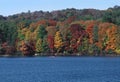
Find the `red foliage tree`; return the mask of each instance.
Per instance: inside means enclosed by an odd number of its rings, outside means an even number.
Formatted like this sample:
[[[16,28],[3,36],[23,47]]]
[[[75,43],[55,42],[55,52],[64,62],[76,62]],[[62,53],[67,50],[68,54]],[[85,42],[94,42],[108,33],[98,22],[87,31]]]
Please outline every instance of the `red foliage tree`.
[[[47,39],[49,48],[50,48],[50,52],[52,52],[53,54],[54,50],[54,37],[52,35],[48,35]]]
[[[5,42],[1,45],[2,49],[2,53],[1,51],[2,54],[14,55],[15,51],[16,51],[15,47],[9,45],[7,44],[9,43]]]
[[[82,46],[82,41],[84,37],[88,37],[88,35],[86,31],[85,31],[83,27],[82,27],[78,24],[72,24],[69,29],[70,29],[72,37],[71,38],[71,42],[70,40],[71,44],[70,47],[72,48],[74,52],[78,52],[78,48],[81,44]]]
[[[53,20],[48,20],[48,26],[56,26],[57,22]]]

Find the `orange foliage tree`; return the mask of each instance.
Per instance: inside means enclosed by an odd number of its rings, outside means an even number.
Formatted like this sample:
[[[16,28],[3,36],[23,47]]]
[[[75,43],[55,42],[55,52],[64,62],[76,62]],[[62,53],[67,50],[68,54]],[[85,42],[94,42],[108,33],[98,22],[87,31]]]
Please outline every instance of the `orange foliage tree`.
[[[23,41],[22,42],[20,46],[20,50],[23,54],[25,56],[33,56],[35,53],[35,43],[32,41],[27,42]]]

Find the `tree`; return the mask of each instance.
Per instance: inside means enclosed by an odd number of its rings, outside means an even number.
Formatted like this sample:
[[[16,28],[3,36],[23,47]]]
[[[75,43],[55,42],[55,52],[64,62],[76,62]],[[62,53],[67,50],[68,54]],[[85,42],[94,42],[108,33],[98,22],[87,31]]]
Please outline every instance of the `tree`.
[[[2,30],[0,28],[0,45],[4,40],[4,35],[3,37],[4,34]]]
[[[47,27],[46,28],[47,34],[50,35],[54,36],[57,30],[55,26],[49,26]]]
[[[55,35],[54,42],[54,46],[57,50],[58,53],[61,49],[63,45],[62,39],[61,35],[59,31],[57,31]]]
[[[100,53],[100,48],[95,44],[89,44],[89,46],[88,51],[89,55],[98,56]]]
[[[94,43],[93,39],[94,39],[93,35],[94,37],[94,31],[95,33],[94,26],[94,21],[86,21],[85,23],[86,27],[86,31],[89,35],[89,40],[90,44],[93,44]]]
[[[106,31],[108,31],[108,30],[110,26],[110,24],[108,23],[100,23],[98,27],[99,29],[98,34],[99,38],[98,36],[98,41],[97,45],[100,47],[101,51],[101,52],[105,50],[107,46],[107,43],[109,39],[108,35]]]
[[[44,26],[40,25],[38,31],[37,39],[38,38],[43,39],[44,37],[45,35],[46,37],[47,32]]]
[[[114,50],[118,47],[116,46],[117,40],[117,32],[118,34],[117,27],[113,25],[108,29],[108,31],[107,32],[109,40],[108,41],[107,45],[106,50],[111,50],[116,51]]]
[[[49,51],[49,49],[47,41],[47,37],[45,36],[43,39],[42,45],[43,49],[44,54],[45,53]]]
[[[33,41],[29,41],[29,42],[22,41],[20,48],[20,50],[23,54],[25,56],[33,56],[35,53],[35,46]]]
[[[38,39],[36,43],[36,52],[40,52],[39,53],[43,51],[42,46],[42,39]]]
[[[81,44],[82,45],[83,38],[88,37],[88,35],[83,27],[82,27],[78,24],[72,24],[69,29],[70,29],[71,35],[72,35],[70,43],[70,47],[71,47],[74,53],[78,52],[78,48]]]
[[[6,42],[5,42],[1,44],[0,47],[0,52],[3,56],[5,54],[10,55],[14,55],[15,51],[16,51],[15,47],[10,45]]]
[[[115,42],[116,47],[115,52],[118,54],[120,54],[120,27],[117,27],[116,36],[116,44]]]
[[[31,32],[28,30],[25,34],[25,40],[27,41],[31,40]]]
[[[44,52],[48,52],[49,48],[48,50],[48,45],[46,40],[46,36],[42,41],[42,39],[38,39],[36,43],[36,52],[42,53],[42,52],[46,53]]]
[[[53,54],[54,50],[54,37],[52,35],[48,35],[47,38],[48,45],[50,49],[50,53],[51,51]]]
[[[120,6],[116,6],[113,8],[108,8],[107,11],[106,10],[103,16],[103,21],[106,22],[113,23],[119,25],[120,25]]]
[[[84,37],[82,40],[81,46],[80,44],[78,47],[78,52],[82,55],[87,55],[88,53],[89,45],[89,41],[87,37]]]
[[[99,38],[98,33],[99,30],[97,25],[96,24],[93,28],[93,43],[99,42],[98,41],[98,36]]]

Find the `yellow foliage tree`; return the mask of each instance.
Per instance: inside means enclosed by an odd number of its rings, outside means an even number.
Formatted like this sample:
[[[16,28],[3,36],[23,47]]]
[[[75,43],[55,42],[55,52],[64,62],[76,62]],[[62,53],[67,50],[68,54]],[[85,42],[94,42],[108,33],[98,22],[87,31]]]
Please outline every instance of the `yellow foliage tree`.
[[[25,40],[29,41],[31,36],[31,32],[28,30],[25,34]]]
[[[42,46],[42,39],[38,39],[36,43],[36,52],[42,52],[43,51]]]
[[[59,31],[57,31],[55,35],[54,42],[54,46],[57,50],[58,53],[63,45],[63,43],[61,35]]]

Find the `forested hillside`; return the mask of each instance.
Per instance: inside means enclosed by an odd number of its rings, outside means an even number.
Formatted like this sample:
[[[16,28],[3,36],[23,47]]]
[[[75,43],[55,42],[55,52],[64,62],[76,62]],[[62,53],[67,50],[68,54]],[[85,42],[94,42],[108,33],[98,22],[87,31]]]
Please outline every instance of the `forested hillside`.
[[[85,9],[81,10],[72,8],[72,9],[57,10],[55,11],[49,12],[39,11],[31,12],[29,11],[25,13],[25,12],[22,13],[9,16],[6,17],[1,15],[0,18],[0,54],[2,55],[7,54],[14,55],[20,53],[19,55],[23,55],[30,56],[35,54],[36,53],[43,53],[40,55],[54,55],[52,54],[59,55],[87,55],[94,56],[112,55],[112,56],[117,54],[118,56],[120,53],[120,6],[114,6],[113,8],[109,8],[106,10],[89,9]]]

